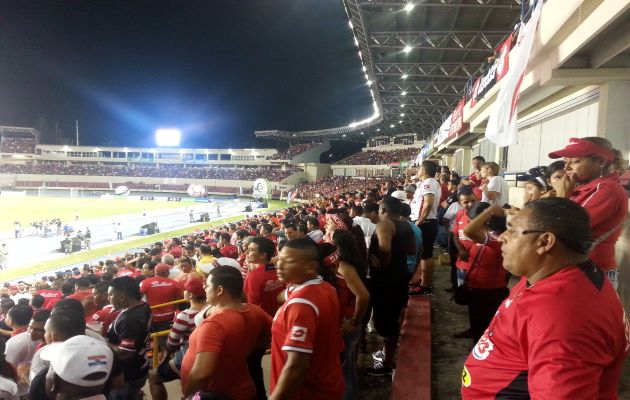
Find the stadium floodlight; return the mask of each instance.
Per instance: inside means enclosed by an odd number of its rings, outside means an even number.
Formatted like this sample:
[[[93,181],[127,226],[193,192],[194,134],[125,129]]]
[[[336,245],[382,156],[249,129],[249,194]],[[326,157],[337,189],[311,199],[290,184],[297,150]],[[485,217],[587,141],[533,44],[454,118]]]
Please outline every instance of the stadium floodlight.
[[[364,135],[364,132],[360,132],[360,135]]]
[[[405,104],[401,104],[400,107],[403,108],[405,107]]]
[[[407,94],[407,92],[406,91],[402,91],[401,94],[402,96],[406,96]]]
[[[377,132],[380,132],[382,130],[379,128],[377,128]]]
[[[413,3],[407,3],[404,8],[405,11],[408,12],[412,11],[415,6]]]
[[[400,117],[404,117],[405,115],[406,114],[402,113],[401,112]]]
[[[368,86],[371,86],[373,82],[371,80],[367,80],[367,82],[366,82]]]
[[[157,146],[162,147],[175,147],[179,146],[181,137],[181,131],[177,129],[169,128],[164,128],[160,129],[157,129],[155,133],[156,142]]]
[[[342,137],[346,137],[348,135],[344,134],[343,133]]]
[[[406,54],[411,52],[413,48],[411,47],[413,46],[406,45],[403,50],[404,54],[405,52]]]
[[[407,79],[408,78],[408,74],[404,73],[406,74],[404,74],[400,77],[403,79]]]
[[[391,124],[390,127],[390,128],[394,128],[395,126],[395,124]]]

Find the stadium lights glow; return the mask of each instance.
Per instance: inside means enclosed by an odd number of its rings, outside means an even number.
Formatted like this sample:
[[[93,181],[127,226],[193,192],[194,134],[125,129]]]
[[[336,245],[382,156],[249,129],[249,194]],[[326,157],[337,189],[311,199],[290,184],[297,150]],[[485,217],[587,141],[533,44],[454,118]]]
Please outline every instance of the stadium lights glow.
[[[359,45],[359,43],[356,37],[354,37],[354,41],[356,46],[358,47]]]
[[[373,82],[371,80],[367,80],[366,84],[369,86],[371,86]]]
[[[93,151],[96,152],[100,151],[100,149],[98,148],[94,148]]]
[[[404,117],[405,115],[406,114],[402,113],[401,112],[400,117]]]
[[[404,10],[408,12],[412,11],[415,6],[415,5],[411,3],[407,3],[404,8]]]
[[[364,135],[364,132],[360,132],[361,135]]]
[[[413,48],[411,46],[407,45],[406,45],[403,50],[404,53],[409,53],[411,52]]]
[[[405,104],[401,104],[400,107],[403,108],[405,107]]]
[[[367,67],[364,65],[363,64],[362,69],[365,73],[367,71]]]
[[[391,124],[390,127],[390,128],[394,128],[395,126],[395,124]]]
[[[344,134],[343,133],[342,137],[346,137],[348,135]]]
[[[181,137],[181,131],[177,129],[169,128],[165,128],[161,129],[157,129],[155,133],[156,142],[157,146],[164,147],[175,147],[179,146]]]
[[[407,79],[408,78],[408,74],[404,74],[400,77],[403,79]]]
[[[353,29],[353,26],[352,21],[348,21],[350,29]]]
[[[379,128],[377,128],[377,132],[380,132],[382,130]]]
[[[406,96],[407,94],[407,92],[406,91],[402,91],[401,94],[402,96]]]
[[[64,145],[63,150],[67,152],[67,151],[71,151],[70,150],[68,146],[65,146]]]
[[[401,120],[397,121],[401,124],[404,122]]]

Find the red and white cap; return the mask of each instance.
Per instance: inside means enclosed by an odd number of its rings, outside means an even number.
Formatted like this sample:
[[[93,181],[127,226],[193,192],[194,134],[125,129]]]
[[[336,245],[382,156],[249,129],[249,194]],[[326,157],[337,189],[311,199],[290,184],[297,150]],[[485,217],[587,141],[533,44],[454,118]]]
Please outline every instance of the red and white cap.
[[[575,157],[598,156],[603,158],[610,162],[614,161],[616,157],[612,151],[596,143],[586,140],[578,138],[569,138],[569,144],[563,149],[552,152],[548,155],[551,159],[566,157],[571,158]]]
[[[85,335],[78,335],[59,343],[53,343],[42,348],[40,355],[43,360],[50,362],[50,365],[54,371],[62,380],[75,385],[87,387],[92,387],[104,384],[110,375],[113,363],[113,352],[104,342]]]

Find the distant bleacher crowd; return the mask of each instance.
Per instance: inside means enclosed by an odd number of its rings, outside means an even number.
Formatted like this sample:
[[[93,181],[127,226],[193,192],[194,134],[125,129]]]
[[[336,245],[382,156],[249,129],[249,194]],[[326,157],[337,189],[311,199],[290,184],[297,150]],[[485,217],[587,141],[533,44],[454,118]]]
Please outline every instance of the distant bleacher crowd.
[[[35,154],[35,149],[36,143],[34,138],[16,138],[2,137],[0,140],[0,152],[5,153],[30,154]]]
[[[339,176],[329,176],[320,179],[313,183],[305,184],[298,186],[297,191],[298,197],[304,199],[314,199],[317,194],[321,197],[333,197],[338,194],[347,192],[362,191],[366,187],[375,187],[383,184],[392,178],[386,177],[378,177],[363,179],[359,179],[351,177]]]
[[[388,164],[392,162],[408,161],[415,159],[420,150],[417,148],[408,148],[406,149],[400,149],[388,151],[380,151],[370,150],[364,151],[354,154],[339,161],[337,164],[348,165],[379,165]]]
[[[159,168],[152,166],[136,165],[132,167],[128,166],[115,166],[91,164],[59,164],[45,163],[39,164],[28,163],[24,164],[2,164],[0,173],[7,174],[32,174],[57,175],[104,176],[153,177],[231,180],[254,180],[263,176],[271,181],[281,181],[297,171],[295,168],[277,169],[243,169],[220,167],[187,166],[179,165],[160,165]]]
[[[290,160],[296,156],[320,144],[321,143],[300,143],[302,144],[291,145],[287,150],[283,152],[279,152],[276,156],[267,157],[270,159],[281,160]]]

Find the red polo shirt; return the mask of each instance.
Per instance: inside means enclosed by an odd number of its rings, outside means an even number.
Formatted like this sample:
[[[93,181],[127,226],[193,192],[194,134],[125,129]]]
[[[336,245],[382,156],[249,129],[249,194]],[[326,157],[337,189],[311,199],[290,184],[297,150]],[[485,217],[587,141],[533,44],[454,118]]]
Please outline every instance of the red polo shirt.
[[[464,230],[469,223],[469,219],[467,215],[467,210],[463,209],[459,209],[457,213],[454,222],[452,232],[458,239],[464,248],[469,251],[469,256],[468,261],[463,261],[459,256],[456,262],[456,267],[459,269],[468,270],[472,261],[470,253],[472,246],[473,248],[474,243],[464,234]]]
[[[68,297],[69,299],[73,299],[78,301],[81,302],[88,297],[92,296],[92,294],[93,294],[91,289],[88,289],[84,291],[78,291]]]
[[[44,308],[48,309],[48,306],[50,302],[55,300],[56,299],[61,299],[63,295],[62,295],[61,291],[54,290],[48,289],[40,289],[39,291],[38,289],[38,294],[42,296],[44,298],[44,302],[43,307]]]
[[[570,199],[583,207],[589,214],[593,240],[597,240],[604,235],[608,236],[594,247],[590,254],[591,260],[604,271],[616,268],[615,254],[614,247],[622,231],[622,225],[628,215],[628,196],[619,182],[619,177],[615,174],[609,174],[577,187],[571,195]]]
[[[329,400],[342,398],[344,390],[344,381],[339,357],[343,347],[340,329],[339,303],[335,289],[319,277],[304,283],[288,293],[287,300],[278,311],[272,324],[272,343],[270,391],[273,393],[287,358],[288,350],[310,354],[310,365],[304,381],[293,399],[316,400]]]
[[[220,253],[225,257],[236,259],[238,258],[238,249],[236,246],[232,245],[226,245],[220,249]]]

